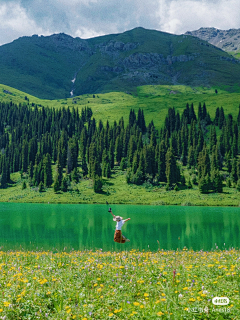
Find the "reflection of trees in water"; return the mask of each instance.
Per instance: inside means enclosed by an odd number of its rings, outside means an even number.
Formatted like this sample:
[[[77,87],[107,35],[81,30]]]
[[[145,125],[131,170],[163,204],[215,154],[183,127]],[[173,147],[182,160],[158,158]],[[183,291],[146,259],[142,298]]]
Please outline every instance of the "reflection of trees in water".
[[[209,250],[217,245],[221,250],[226,243],[226,248],[233,247],[240,248],[239,241],[240,221],[237,208],[208,208],[186,207],[182,208],[154,207],[140,207],[128,206],[121,207],[115,214],[122,214],[124,218],[130,216],[132,220],[124,225],[122,231],[132,242],[125,244],[117,244],[112,241],[115,228],[115,223],[106,211],[106,207],[95,205],[66,205],[34,205],[8,204],[0,212],[0,237],[1,245],[4,244],[4,249],[13,249],[21,246],[31,249],[31,245],[51,250],[55,247],[61,250],[65,247],[69,250],[97,249],[110,250],[122,250],[134,248],[140,250],[144,249],[157,250],[158,246],[157,240],[159,240],[161,249],[181,249],[185,246],[197,250]]]

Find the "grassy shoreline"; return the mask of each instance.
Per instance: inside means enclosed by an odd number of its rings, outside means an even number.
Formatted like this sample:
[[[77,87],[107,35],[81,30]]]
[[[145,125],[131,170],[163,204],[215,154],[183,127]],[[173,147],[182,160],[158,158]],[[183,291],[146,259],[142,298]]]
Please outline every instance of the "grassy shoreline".
[[[116,170],[110,179],[104,179],[103,193],[94,193],[91,179],[82,179],[78,184],[72,183],[72,190],[67,192],[54,193],[53,188],[50,188],[43,192],[38,192],[38,188],[26,186],[28,187],[22,191],[22,181],[19,173],[15,173],[10,176],[14,183],[9,188],[0,190],[0,202],[38,203],[73,204],[105,204],[107,200],[110,204],[145,205],[168,205],[191,206],[231,206],[240,207],[240,193],[234,188],[223,187],[223,193],[201,194],[195,185],[192,190],[187,188],[177,191],[172,190],[170,191],[165,191],[165,185],[153,186],[147,183],[141,186],[134,185],[126,183],[125,175],[124,171]]]

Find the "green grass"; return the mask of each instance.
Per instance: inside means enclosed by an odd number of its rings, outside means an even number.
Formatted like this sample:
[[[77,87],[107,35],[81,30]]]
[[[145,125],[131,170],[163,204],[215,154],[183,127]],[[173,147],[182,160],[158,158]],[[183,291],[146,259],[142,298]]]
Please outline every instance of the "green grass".
[[[200,194],[197,185],[192,189],[185,189],[166,191],[164,183],[158,186],[153,186],[147,183],[140,186],[126,183],[125,172],[116,168],[110,179],[103,178],[104,184],[102,193],[94,193],[93,188],[93,184],[91,179],[82,179],[78,184],[72,183],[72,191],[65,192],[54,193],[53,188],[48,188],[45,192],[39,193],[37,188],[33,187],[29,187],[27,182],[27,188],[22,191],[22,181],[19,173],[12,174],[11,179],[15,182],[6,189],[1,189],[0,194],[0,202],[12,202],[35,203],[71,203],[75,204],[79,203],[88,204],[105,204],[107,200],[111,204],[133,204],[156,205],[174,205],[197,206],[240,206],[239,192],[234,188],[223,187],[223,193],[219,194],[215,193],[205,194]],[[187,178],[188,172],[185,173]]]
[[[91,107],[93,111],[93,116],[97,120],[102,119],[104,123],[108,120],[112,124],[116,119],[117,123],[122,116],[127,124],[129,113],[131,108],[137,112],[139,108],[143,108],[147,125],[152,119],[158,129],[162,127],[169,107],[173,107],[181,114],[187,103],[194,103],[195,112],[197,113],[199,103],[206,103],[207,110],[213,120],[215,116],[215,111],[217,107],[223,107],[226,114],[231,113],[235,119],[239,113],[240,97],[240,93],[230,93],[218,87],[218,94],[215,93],[215,88],[180,86],[146,86],[138,87],[136,93],[131,95],[124,92],[114,92],[102,94],[96,94],[94,99],[92,94],[83,95],[69,99],[49,100],[40,99],[20,91],[4,85],[0,85],[0,101],[12,101],[15,103],[27,103],[24,96],[28,97],[30,104],[34,103],[38,105],[47,106],[55,108],[70,107],[74,107],[80,110],[86,106]],[[3,90],[7,90],[13,93],[12,95],[3,93]]]
[[[119,252],[83,251],[61,252],[57,253],[49,252],[20,251],[0,252],[0,268],[1,272],[0,281],[1,288],[0,303],[0,318],[5,319],[48,319],[61,320],[80,319],[84,320],[95,319],[168,319],[176,320],[183,319],[210,319],[214,320],[227,319],[237,319],[240,307],[239,296],[239,272],[237,262],[240,252],[234,249],[221,251],[199,252],[184,250],[168,251],[160,250],[156,252],[131,250]],[[214,306],[211,300],[215,297],[225,297],[229,298],[229,304],[224,306]]]

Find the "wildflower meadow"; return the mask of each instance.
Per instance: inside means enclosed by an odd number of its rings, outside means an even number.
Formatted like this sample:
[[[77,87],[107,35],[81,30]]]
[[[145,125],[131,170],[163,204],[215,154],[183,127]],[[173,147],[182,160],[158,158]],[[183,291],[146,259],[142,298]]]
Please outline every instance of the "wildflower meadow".
[[[240,297],[239,251],[234,249],[220,251],[218,250],[207,252],[184,249],[173,251],[159,250],[155,252],[134,250],[117,252],[87,251],[58,252],[16,251],[0,252],[0,319],[10,320],[25,319],[85,319],[215,319],[239,319]],[[215,297],[227,297],[229,301],[228,305],[214,305],[211,300]]]

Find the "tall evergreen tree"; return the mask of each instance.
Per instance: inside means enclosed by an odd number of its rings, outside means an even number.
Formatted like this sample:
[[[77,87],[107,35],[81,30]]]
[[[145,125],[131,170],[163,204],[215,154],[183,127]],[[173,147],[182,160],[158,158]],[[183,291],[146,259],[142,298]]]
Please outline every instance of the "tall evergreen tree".
[[[47,153],[43,160],[44,176],[44,186],[47,187],[51,187],[51,186],[53,182],[52,175],[51,160],[50,155],[51,154]]]
[[[179,169],[176,162],[176,158],[175,157],[172,149],[170,148],[169,148],[166,154],[166,176],[168,185],[171,185],[178,182],[180,177]]]
[[[237,162],[236,158],[233,158],[232,163],[231,176],[231,180],[232,178],[233,183],[236,183],[238,179],[237,170]]]
[[[28,164],[28,144],[26,140],[23,141],[22,150],[22,170],[23,172],[27,172]]]
[[[157,163],[157,170],[159,182],[160,181],[166,182],[167,181],[166,172],[166,159],[165,154],[166,156],[165,144],[163,140],[162,140],[159,146],[159,149]]]
[[[1,180],[1,188],[6,188],[7,186],[7,168],[5,156],[3,158],[2,165]]]

